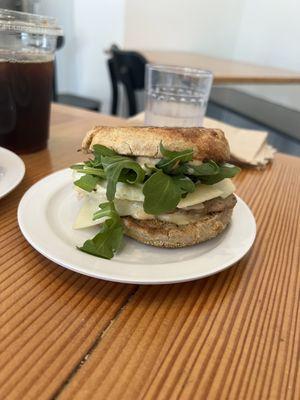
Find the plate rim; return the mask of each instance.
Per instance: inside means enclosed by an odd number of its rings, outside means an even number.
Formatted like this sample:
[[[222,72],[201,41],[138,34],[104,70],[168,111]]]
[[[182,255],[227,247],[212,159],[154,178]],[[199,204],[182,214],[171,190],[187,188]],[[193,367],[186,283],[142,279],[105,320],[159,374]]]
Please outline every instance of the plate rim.
[[[223,271],[235,264],[249,252],[252,247],[256,237],[257,228],[255,219],[251,209],[236,193],[237,201],[241,203],[242,206],[246,208],[250,216],[250,223],[252,224],[251,235],[247,244],[247,249],[241,254],[239,253],[228,262],[226,262],[220,266],[213,268],[206,273],[201,273],[201,276],[195,276],[175,279],[162,278],[158,279],[154,278],[145,280],[137,279],[131,277],[128,279],[119,278],[113,274],[105,274],[101,272],[101,276],[79,268],[66,262],[59,256],[53,256],[38,245],[23,225],[22,220],[22,207],[27,198],[35,188],[51,177],[52,178],[56,175],[64,174],[70,169],[66,168],[54,172],[44,177],[32,185],[23,195],[18,205],[17,216],[19,227],[24,237],[33,248],[49,260],[60,266],[86,276],[108,281],[129,284],[139,284],[143,285],[154,284],[156,285],[161,284],[168,284],[181,283],[201,279]],[[170,263],[174,265],[178,263]]]
[[[25,175],[26,169],[24,161],[17,154],[10,150],[5,148],[5,147],[0,146],[0,152],[2,152],[2,151],[18,164],[18,167],[20,171],[20,173],[18,177],[14,183],[6,189],[7,190],[1,193],[0,191],[0,199],[4,198],[6,196],[14,190],[22,181]]]

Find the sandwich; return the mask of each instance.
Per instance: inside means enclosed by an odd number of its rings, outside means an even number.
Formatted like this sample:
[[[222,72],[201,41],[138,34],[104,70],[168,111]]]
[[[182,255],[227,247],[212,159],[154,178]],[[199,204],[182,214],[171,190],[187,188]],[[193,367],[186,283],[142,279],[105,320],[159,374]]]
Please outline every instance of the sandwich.
[[[124,234],[144,244],[166,248],[177,248],[194,245],[212,239],[221,233],[230,222],[236,199],[234,193],[235,187],[231,179],[241,170],[228,162],[230,155],[230,149],[223,132],[219,129],[155,127],[135,127],[129,126],[119,127],[99,126],[88,132],[82,143],[83,152],[90,154],[90,158],[83,163],[73,165],[74,188],[84,200],[74,225],[74,229],[83,229],[95,225],[99,225],[99,232],[92,238],[86,241],[78,250],[109,260],[121,248]]]

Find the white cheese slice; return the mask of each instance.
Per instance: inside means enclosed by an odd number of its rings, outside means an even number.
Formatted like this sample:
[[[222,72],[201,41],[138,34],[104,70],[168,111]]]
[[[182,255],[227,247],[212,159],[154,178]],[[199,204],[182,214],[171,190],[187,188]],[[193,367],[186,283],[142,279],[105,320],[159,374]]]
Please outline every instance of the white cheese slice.
[[[177,207],[180,208],[184,208],[207,201],[220,196],[220,197],[225,198],[234,191],[235,187],[229,178],[227,178],[213,185],[207,185],[201,184],[197,185],[195,190],[193,193],[189,193],[185,198],[180,201]]]
[[[184,208],[196,204],[203,203],[203,202],[219,196],[225,198],[229,196],[235,190],[235,186],[229,178],[227,178],[213,185],[208,185],[200,184],[196,186],[196,190],[192,193],[190,193],[183,199],[179,202],[178,208]],[[139,184],[134,185],[118,182],[117,185],[115,199],[126,200],[138,202],[144,202],[144,195],[142,191],[143,185]],[[104,182],[97,186],[97,193],[105,195],[106,191],[106,182],[102,181]]]
[[[95,221],[93,221],[93,215],[99,208],[99,201],[95,199],[90,197],[86,197],[83,201],[83,204],[79,212],[73,225],[74,230],[75,229],[80,229],[88,227],[99,224],[99,220]],[[106,219],[102,218],[101,220],[102,222]]]
[[[118,182],[117,185],[116,194],[116,198],[118,199],[135,201],[139,202],[143,202],[144,200],[144,195],[142,191],[143,185],[141,184],[134,184],[134,185]]]
[[[139,201],[144,202],[144,196],[142,190],[142,184],[129,184],[118,182],[116,186],[116,191],[115,198],[124,200]],[[100,195],[105,195],[106,191],[107,181],[103,180],[96,186],[96,193]],[[79,172],[73,171],[73,177],[74,181],[80,178],[84,174],[77,173]],[[76,186],[75,185],[75,189],[82,192],[88,193]],[[95,194],[95,191],[91,193]]]
[[[139,202],[124,200],[117,199],[113,201],[115,202],[114,203],[117,211],[120,216],[132,216],[133,218],[142,220],[147,219],[152,219],[155,217],[146,213],[145,212],[143,208],[143,202]]]
[[[235,186],[231,179],[230,178],[226,178],[216,184],[218,188],[219,189],[223,192],[222,193],[220,196],[224,199],[234,192],[235,190]]]
[[[116,186],[116,191],[115,198],[117,199],[135,201],[143,202],[144,200],[144,196],[142,190],[143,185],[141,184],[133,184],[135,185],[118,182]],[[106,189],[107,183],[106,181],[102,181],[98,186],[97,184],[97,193],[106,193]]]
[[[197,185],[195,191],[191,193],[188,194],[185,198],[180,201],[177,207],[180,208],[184,208],[189,207],[196,204],[202,203],[208,200],[218,197],[222,194],[222,191],[214,186],[215,185],[208,185],[200,184],[202,185]]]
[[[75,229],[81,229],[96,225],[103,223],[107,219],[106,217],[93,221],[93,215],[99,208],[99,202],[94,198],[87,198],[83,200],[83,204],[78,214],[73,227]],[[156,218],[152,215],[146,214],[143,209],[143,202],[133,202],[125,200],[115,200],[114,203],[117,211],[120,216],[131,216],[136,219],[143,220]],[[162,221],[173,223],[179,225],[184,225],[195,221],[199,218],[195,215],[184,215],[178,212],[175,212],[171,214],[162,214],[156,217],[158,219]]]
[[[83,200],[83,204],[76,218],[75,222],[73,226],[74,229],[80,229],[99,224],[103,222],[107,219],[106,217],[93,221],[93,215],[99,208],[99,204],[108,200],[99,201],[96,197],[88,197]],[[144,212],[142,202],[137,202],[125,200],[115,199],[114,202],[116,210],[120,216],[132,216],[133,218],[142,220],[145,219],[152,219],[155,217]]]
[[[131,185],[119,182],[117,185],[116,197],[114,201],[116,209],[120,216],[125,216],[129,215],[137,219],[152,219],[155,217],[145,213],[143,209],[143,204],[144,196],[142,192],[142,185]],[[219,197],[225,198],[235,191],[235,186],[229,178],[227,178],[213,185],[207,185],[201,184],[196,186],[196,190],[192,193],[190,193],[178,203],[178,208],[183,209]],[[99,224],[105,220],[105,217],[100,220],[93,221],[92,216],[99,208],[99,204],[107,201],[106,196],[106,182],[104,181],[97,188],[96,192],[89,193],[85,192],[86,194],[83,204],[74,224],[74,229],[80,229]],[[157,218],[164,221],[176,223],[178,225],[182,225],[190,223],[195,219],[190,216],[186,216],[176,213],[159,215]]]
[[[183,199],[182,199],[178,205],[178,208],[184,208],[192,206],[212,199],[218,197],[226,198],[235,191],[235,187],[230,178],[227,178],[217,183],[212,185],[208,185],[200,184],[196,186],[196,190],[192,193],[190,193]],[[116,188],[115,199],[134,201],[132,202],[144,202],[143,185],[141,184],[137,184],[133,185],[120,182],[118,182]],[[100,196],[105,199],[106,189],[107,183],[104,179],[100,184],[97,185],[96,192],[95,191],[90,194],[93,196]],[[75,179],[78,179],[78,173]]]

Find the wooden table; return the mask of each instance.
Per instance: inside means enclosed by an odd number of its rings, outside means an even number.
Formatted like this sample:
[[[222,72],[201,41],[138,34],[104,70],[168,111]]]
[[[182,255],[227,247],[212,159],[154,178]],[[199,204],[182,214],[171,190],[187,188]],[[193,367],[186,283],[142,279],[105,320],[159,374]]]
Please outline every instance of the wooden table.
[[[157,51],[137,50],[141,52],[150,63],[184,66],[196,68],[207,69],[212,71],[214,75],[214,84],[233,84],[242,83],[265,84],[283,84],[300,83],[300,72],[278,68],[262,66],[243,62],[212,57],[205,55],[185,52],[165,51]]]
[[[300,159],[278,154],[273,165],[263,172],[253,170],[243,171],[236,180],[237,192],[251,207],[257,220],[258,234],[254,246],[247,256],[230,269],[214,276],[190,283],[160,286],[139,286],[111,283],[83,276],[55,265],[34,250],[25,240],[19,230],[16,217],[18,203],[25,190],[42,177],[81,159],[81,155],[76,152],[85,131],[95,124],[119,124],[121,120],[103,115],[56,105],[53,109],[50,141],[48,150],[22,157],[27,167],[25,179],[18,188],[0,202],[0,314],[1,350],[0,399],[39,399],[210,399],[300,399],[299,357],[300,345],[299,300],[300,290],[300,251],[299,247],[300,225]]]

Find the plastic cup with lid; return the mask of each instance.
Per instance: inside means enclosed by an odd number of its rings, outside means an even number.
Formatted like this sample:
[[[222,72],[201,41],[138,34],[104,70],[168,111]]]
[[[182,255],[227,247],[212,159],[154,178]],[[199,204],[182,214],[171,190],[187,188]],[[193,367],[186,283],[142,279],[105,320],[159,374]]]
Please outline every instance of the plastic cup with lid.
[[[49,128],[50,106],[53,84],[53,62],[57,45],[57,39],[63,35],[62,29],[58,26],[55,18],[2,9],[0,9],[0,146],[8,148],[19,153],[27,153],[44,149],[47,145]]]

